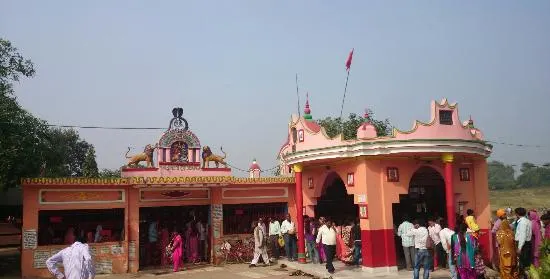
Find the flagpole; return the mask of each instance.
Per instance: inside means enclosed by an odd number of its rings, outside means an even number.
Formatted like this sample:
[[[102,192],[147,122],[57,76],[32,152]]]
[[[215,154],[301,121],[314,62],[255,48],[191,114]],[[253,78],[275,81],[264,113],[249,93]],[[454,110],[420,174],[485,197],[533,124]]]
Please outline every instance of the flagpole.
[[[343,109],[346,95],[348,82],[351,69],[348,69],[347,74],[345,85],[344,93],[343,96],[341,105],[340,118],[341,124],[342,122],[341,129],[342,134],[343,132],[343,125],[344,121],[342,119]]]
[[[296,72],[296,88],[297,98],[297,102],[298,116],[301,117],[300,106],[299,88],[298,85],[298,76]]]

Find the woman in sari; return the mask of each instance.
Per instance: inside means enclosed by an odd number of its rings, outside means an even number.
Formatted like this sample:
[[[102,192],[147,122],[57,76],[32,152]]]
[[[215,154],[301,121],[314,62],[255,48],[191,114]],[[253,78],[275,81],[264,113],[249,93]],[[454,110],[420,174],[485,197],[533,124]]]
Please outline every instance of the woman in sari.
[[[451,238],[451,246],[452,250],[453,262],[456,266],[459,278],[464,279],[476,279],[477,277],[475,260],[475,256],[477,247],[477,242],[476,238],[466,232],[468,228],[465,223],[461,223],[458,225],[457,232]]]
[[[529,219],[531,220],[532,228],[532,236],[531,241],[532,245],[533,263],[534,267],[539,267],[540,263],[539,260],[540,252],[540,248],[542,244],[541,222],[536,210],[533,210],[529,211]]]
[[[516,248],[514,238],[514,234],[505,215],[498,217],[502,220],[500,226],[496,233],[496,241],[498,245],[499,268],[500,272],[500,279],[518,279],[517,266],[517,259]]]
[[[341,237],[342,241],[341,252],[341,261],[348,265],[352,264],[354,260],[353,256],[354,246],[354,241],[351,234],[353,222],[347,221],[346,222],[343,227],[342,225]]]
[[[199,235],[195,221],[192,221],[187,233],[189,239],[188,242],[189,246],[188,247],[188,262],[194,264],[198,262],[199,260]]]
[[[182,245],[183,247],[183,241],[181,236],[177,230],[174,230],[172,244],[172,251],[173,269],[174,273],[179,271],[180,264],[182,263],[182,256],[183,250]]]

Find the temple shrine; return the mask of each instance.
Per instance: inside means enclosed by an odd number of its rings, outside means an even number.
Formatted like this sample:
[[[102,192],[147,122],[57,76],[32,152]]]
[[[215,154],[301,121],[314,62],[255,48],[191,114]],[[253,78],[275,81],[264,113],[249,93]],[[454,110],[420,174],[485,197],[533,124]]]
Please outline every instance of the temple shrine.
[[[127,156],[129,162],[121,171],[121,178],[23,178],[23,222],[22,277],[50,277],[44,262],[50,255],[63,248],[63,235],[74,222],[86,234],[100,234],[102,241],[89,243],[99,273],[124,273],[142,270],[151,264],[146,252],[148,223],[159,220],[198,220],[207,224],[206,256],[213,263],[222,256],[221,245],[224,241],[250,237],[251,222],[259,217],[281,218],[289,212],[297,226],[298,260],[305,263],[303,216],[360,219],[364,273],[393,272],[397,270],[402,251],[399,240],[394,237],[394,228],[400,223],[405,212],[424,218],[436,214],[454,223],[457,214],[464,214],[467,209],[473,209],[481,229],[480,239],[486,259],[491,255],[489,224],[490,211],[486,158],[492,153],[492,146],[484,141],[482,132],[474,126],[473,120],[460,122],[457,106],[445,100],[431,102],[431,117],[427,123],[416,121],[412,129],[405,132],[394,128],[390,136],[379,136],[373,124],[367,121],[358,128],[356,140],[344,140],[342,136],[328,137],[324,129],[313,120],[308,100],[303,116],[291,116],[285,142],[277,154],[280,162],[280,176],[263,178],[259,164],[254,160],[249,169],[249,177],[232,177],[226,155],[220,147],[221,156],[202,143],[191,130],[181,108],[174,109],[170,125],[157,142],[146,146],[143,153]]]

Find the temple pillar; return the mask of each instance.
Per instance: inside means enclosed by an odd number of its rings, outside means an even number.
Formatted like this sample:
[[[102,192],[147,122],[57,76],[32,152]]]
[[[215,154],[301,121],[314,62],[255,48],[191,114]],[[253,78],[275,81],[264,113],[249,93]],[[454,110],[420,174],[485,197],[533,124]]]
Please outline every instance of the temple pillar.
[[[303,200],[302,177],[302,172],[303,168],[302,165],[296,164],[292,166],[295,174],[296,191],[295,189],[296,217],[297,215],[296,221],[297,233],[296,231],[297,241],[297,251],[298,261],[301,263],[306,263],[305,254],[305,240],[304,231],[303,208]]]
[[[447,219],[448,223],[451,228],[457,223],[455,219],[456,213],[454,197],[453,176],[453,165],[454,157],[452,153],[446,153],[442,155],[442,160],[444,164],[444,169],[445,191],[446,201]]]
[[[139,268],[139,257],[140,253],[139,240],[139,218],[140,220],[139,211],[139,189],[134,188],[131,186],[127,188],[128,193],[127,200],[127,219],[128,217],[127,224],[126,235],[128,242],[128,272],[134,273],[138,272]]]

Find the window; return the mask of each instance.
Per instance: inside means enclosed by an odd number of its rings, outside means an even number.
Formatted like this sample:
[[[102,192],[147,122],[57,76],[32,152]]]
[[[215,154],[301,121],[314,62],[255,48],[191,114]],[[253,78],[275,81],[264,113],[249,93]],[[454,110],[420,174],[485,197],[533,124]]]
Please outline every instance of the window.
[[[440,124],[445,125],[453,125],[452,116],[452,111],[450,110],[440,110],[439,113],[439,120]]]
[[[38,245],[44,245],[71,244],[75,240],[68,236],[68,232],[76,230],[87,239],[88,243],[99,242],[121,241],[124,240],[124,209],[99,209],[95,210],[46,210],[39,211]],[[101,227],[101,236],[96,239],[96,233],[99,224]]]
[[[223,205],[223,235],[234,234],[245,234],[252,233],[253,229],[253,222],[259,219],[260,217],[264,219],[267,228],[268,226],[268,218],[275,218],[281,222],[285,217],[288,211],[286,203],[264,203],[260,204],[249,204],[227,205]]]

